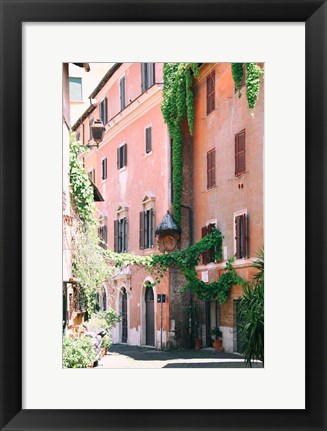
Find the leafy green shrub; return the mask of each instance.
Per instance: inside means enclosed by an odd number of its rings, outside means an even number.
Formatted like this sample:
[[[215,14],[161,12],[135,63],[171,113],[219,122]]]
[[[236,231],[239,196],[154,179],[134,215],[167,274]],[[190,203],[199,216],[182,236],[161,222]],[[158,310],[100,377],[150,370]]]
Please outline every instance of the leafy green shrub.
[[[94,363],[96,359],[96,354],[93,347],[91,339],[88,337],[84,337],[80,338],[75,336],[73,337],[64,337],[63,344],[63,368],[86,368]]]
[[[91,320],[96,319],[100,319],[98,320],[104,321],[106,326],[100,326],[104,329],[108,331],[120,321],[120,316],[118,316],[114,309],[113,309],[109,307],[109,309],[105,311],[100,311],[92,314],[92,316]]]
[[[264,252],[260,251],[258,258],[253,265],[258,271],[254,277],[252,283],[243,288],[243,295],[240,300],[239,305],[239,322],[237,330],[238,330],[242,341],[240,353],[244,355],[247,365],[251,366],[251,360],[258,359],[264,363]]]

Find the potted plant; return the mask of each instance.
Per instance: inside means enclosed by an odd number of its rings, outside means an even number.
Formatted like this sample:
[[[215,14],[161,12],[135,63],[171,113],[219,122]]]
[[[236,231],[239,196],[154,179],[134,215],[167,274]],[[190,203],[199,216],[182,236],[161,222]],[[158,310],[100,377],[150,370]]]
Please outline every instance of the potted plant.
[[[213,346],[216,352],[220,351],[222,347],[222,333],[219,328],[220,327],[216,327],[211,329],[211,333],[214,337],[213,344]]]
[[[106,355],[111,344],[112,344],[110,338],[108,334],[104,336],[102,340],[102,356],[104,356]]]

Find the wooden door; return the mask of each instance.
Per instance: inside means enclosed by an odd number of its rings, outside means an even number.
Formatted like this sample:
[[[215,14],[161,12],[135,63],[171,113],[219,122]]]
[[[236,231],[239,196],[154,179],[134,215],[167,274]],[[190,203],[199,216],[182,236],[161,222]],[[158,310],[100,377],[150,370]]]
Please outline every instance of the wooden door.
[[[147,286],[146,289],[145,295],[146,317],[146,345],[154,346],[154,295],[152,286]]]

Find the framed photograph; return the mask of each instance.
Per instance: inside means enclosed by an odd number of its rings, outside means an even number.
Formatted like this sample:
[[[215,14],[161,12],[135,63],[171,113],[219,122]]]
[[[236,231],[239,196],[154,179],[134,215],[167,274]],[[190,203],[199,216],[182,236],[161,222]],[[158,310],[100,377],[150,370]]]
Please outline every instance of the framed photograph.
[[[327,1],[1,1],[1,430],[74,429],[273,429],[326,430],[326,47]],[[114,133],[115,115],[111,115],[113,101],[110,90],[114,78],[120,93],[120,108],[135,119],[134,103],[142,102],[142,95],[129,98],[128,75],[137,72],[149,95],[154,83],[159,89],[162,64],[202,64],[199,81],[206,83],[206,113],[203,116],[214,118],[215,103],[222,104],[222,97],[211,98],[215,88],[220,88],[225,64],[264,64],[264,89],[252,124],[258,123],[263,136],[263,194],[260,198],[264,213],[265,277],[265,362],[262,368],[186,368],[187,358],[181,367],[132,369],[108,366],[93,369],[62,368],[62,331],[76,331],[76,316],[66,313],[62,319],[63,278],[67,296],[77,281],[63,276],[63,166],[65,166],[63,123],[65,124],[63,70],[70,63],[78,68],[112,62],[105,77],[91,94],[90,106],[67,130],[74,130],[75,138],[89,128],[87,145],[105,123],[118,150],[111,155],[101,142],[95,171],[90,157],[84,163],[96,195],[116,193],[103,185],[118,172],[126,176],[127,166],[136,156],[117,126]],[[158,291],[146,284],[143,304],[134,307],[145,308],[136,326],[139,329],[130,334],[126,296],[136,292],[132,284],[118,287],[117,309],[125,317],[113,334],[114,342],[168,347],[170,334],[175,328],[160,312],[170,303],[171,287]],[[140,250],[151,248],[153,236],[149,233],[153,216],[161,211],[155,226],[174,226],[173,221],[161,217],[166,211],[150,190],[144,190],[140,226]],[[112,235],[112,247],[117,252],[130,250],[127,222],[133,211],[120,196],[110,200],[110,211],[116,214],[111,223],[118,235]],[[222,260],[227,261],[232,247],[237,258],[246,258],[247,238],[239,233],[246,230],[248,211],[239,208],[232,213],[235,239],[231,247],[226,239]],[[247,192],[242,141],[247,140],[247,129],[232,130],[235,140],[235,184],[242,194]],[[193,172],[205,182],[206,191],[219,186],[219,147],[206,149],[207,173]],[[161,131],[155,117],[146,118],[139,139],[144,144],[144,163],[150,163],[156,150],[156,132]],[[221,322],[229,321],[223,313],[220,315],[220,332],[214,307],[207,314],[215,321],[226,348],[232,349],[236,341]],[[178,248],[178,226],[159,245],[166,253]],[[205,284],[212,281],[208,252],[202,261],[200,277]],[[82,96],[79,74],[70,80],[75,104]],[[107,243],[106,213],[99,215],[99,236]],[[107,285],[100,291],[96,302],[104,312],[107,306]],[[223,115],[235,116],[232,103],[217,112],[217,123]],[[193,148],[201,148],[202,142],[211,138],[199,134]],[[205,220],[206,235],[211,233],[212,225],[220,220]],[[248,219],[261,230],[262,221],[258,215]],[[154,306],[158,313],[148,322],[148,315]],[[254,147],[245,147],[249,161]],[[209,343],[208,331],[199,338]],[[199,124],[207,120],[198,115]],[[153,100],[160,101],[153,90]]]

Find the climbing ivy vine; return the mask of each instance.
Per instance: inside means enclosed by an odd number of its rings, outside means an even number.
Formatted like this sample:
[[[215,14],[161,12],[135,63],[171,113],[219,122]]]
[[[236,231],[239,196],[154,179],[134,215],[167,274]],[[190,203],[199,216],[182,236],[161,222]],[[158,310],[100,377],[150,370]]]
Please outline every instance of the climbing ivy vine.
[[[263,71],[257,63],[232,63],[232,74],[236,89],[238,90],[238,96],[241,97],[241,92],[240,92],[242,80],[244,75],[244,68],[246,71],[245,82],[246,92],[246,96],[249,108],[253,110],[255,108],[256,102],[258,98],[260,87],[260,77],[263,73]]]
[[[70,181],[72,201],[77,211],[80,220],[87,224],[95,225],[95,220],[94,216],[96,208],[95,209],[93,189],[87,174],[78,157],[81,152],[85,152],[85,147],[81,146],[77,140],[76,142],[74,133],[72,133],[70,139]]]
[[[110,274],[107,257],[104,249],[100,246],[95,215],[96,208],[94,202],[93,188],[86,172],[78,156],[81,152],[85,152],[85,147],[81,146],[76,140],[72,132],[70,139],[70,182],[72,202],[74,206],[76,215],[72,230],[72,272],[74,277],[78,278],[85,298],[87,310],[90,314],[95,311],[97,290],[101,284]]]
[[[244,281],[236,272],[232,265],[234,258],[227,261],[225,270],[218,280],[210,283],[206,283],[199,279],[195,268],[198,264],[202,253],[209,249],[215,249],[215,260],[218,261],[222,259],[222,254],[221,250],[223,235],[215,228],[212,232],[193,245],[180,251],[172,253],[152,256],[152,266],[157,270],[156,283],[160,283],[163,274],[168,268],[175,267],[179,269],[186,279],[186,283],[182,291],[188,290],[196,294],[199,299],[217,299],[220,304],[224,303],[228,297],[231,288],[233,284],[244,285]]]
[[[183,168],[182,149],[182,122],[186,117],[191,136],[193,134],[194,126],[194,112],[193,93],[192,89],[193,83],[193,76],[197,77],[199,73],[199,68],[197,63],[164,63],[164,79],[163,100],[161,108],[164,120],[167,124],[172,142],[173,191],[174,219],[180,227],[181,219],[182,173]]]

